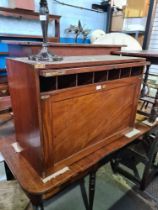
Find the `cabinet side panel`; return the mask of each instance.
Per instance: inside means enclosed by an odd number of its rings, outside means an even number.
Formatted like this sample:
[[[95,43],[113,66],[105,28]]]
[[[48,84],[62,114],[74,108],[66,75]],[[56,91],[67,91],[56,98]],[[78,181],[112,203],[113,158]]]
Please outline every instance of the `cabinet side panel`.
[[[36,72],[32,68],[32,67],[23,63],[12,60],[7,60],[7,66],[9,86],[11,97],[13,109],[15,125],[16,133],[16,138],[19,143],[23,149],[22,153],[24,156],[30,163],[37,172],[42,176],[43,165],[42,161],[42,145],[40,135],[40,116],[39,109],[40,111],[39,96],[39,91],[38,76]]]

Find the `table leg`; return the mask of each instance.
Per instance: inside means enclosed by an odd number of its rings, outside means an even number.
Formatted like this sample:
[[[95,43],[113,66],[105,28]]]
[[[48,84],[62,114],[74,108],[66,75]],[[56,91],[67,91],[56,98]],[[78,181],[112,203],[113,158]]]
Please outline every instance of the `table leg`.
[[[42,200],[42,195],[33,195],[26,192],[26,193],[30,200],[33,208],[35,210],[44,210],[43,199]]]
[[[33,206],[33,209],[36,210],[44,210],[44,209],[43,205],[39,206]]]
[[[158,115],[158,90],[157,88],[156,98],[155,96],[155,101],[152,108],[149,119],[149,122],[153,123],[153,121],[154,123]]]
[[[87,195],[85,185],[84,179],[83,178],[80,182],[80,187],[83,200],[86,210],[89,210],[89,204]]]
[[[89,210],[92,210],[93,208],[94,199],[95,191],[96,176],[96,170],[95,172],[91,172],[90,174],[89,181]]]
[[[4,166],[7,180],[10,181],[8,180],[13,180],[14,178],[14,177],[8,166],[4,160]]]

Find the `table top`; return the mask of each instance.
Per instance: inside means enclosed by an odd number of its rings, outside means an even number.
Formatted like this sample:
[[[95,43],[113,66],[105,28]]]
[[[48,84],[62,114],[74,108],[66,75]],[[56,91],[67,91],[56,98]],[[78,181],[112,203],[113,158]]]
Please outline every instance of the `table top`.
[[[112,55],[92,55],[90,56],[64,56],[62,61],[47,62],[39,61],[34,61],[30,60],[26,57],[20,58],[11,58],[8,60],[13,60],[32,65],[36,69],[55,68],[64,68],[88,66],[93,66],[93,65],[97,66],[99,65],[120,64],[127,63],[144,62],[144,66],[146,64],[146,60],[144,58],[130,57],[123,57]]]
[[[69,168],[70,170],[63,174],[56,177],[45,183],[41,179],[36,172],[29,164],[20,153],[16,153],[11,144],[3,145],[2,152],[6,162],[13,174],[16,178],[24,190],[29,193],[33,195],[42,195],[43,199],[49,198],[55,194],[63,189],[71,183],[76,181],[80,179],[86,175],[92,170],[99,168],[101,165],[101,161],[110,155],[117,150],[122,148],[150,130],[152,128],[143,124],[139,123],[140,124],[136,124],[136,128],[141,132],[130,138],[125,137],[127,136],[118,137],[111,143],[105,146],[93,153],[72,164]],[[11,142],[16,142],[15,136],[10,136],[5,140],[9,140]],[[55,169],[58,170],[60,169]]]
[[[76,48],[74,47],[89,48],[104,48],[121,47],[125,45],[112,44],[106,45],[108,44],[82,44],[66,43],[56,43],[48,42],[48,45],[53,47],[69,47]],[[5,43],[10,45],[14,45],[29,46],[41,46],[42,44],[42,42],[32,41],[19,41],[13,40],[15,41],[11,40],[2,40],[2,43]]]
[[[121,55],[134,56],[148,58],[153,57],[158,58],[158,50],[143,50],[141,51],[120,51],[112,52],[112,54],[119,55]]]

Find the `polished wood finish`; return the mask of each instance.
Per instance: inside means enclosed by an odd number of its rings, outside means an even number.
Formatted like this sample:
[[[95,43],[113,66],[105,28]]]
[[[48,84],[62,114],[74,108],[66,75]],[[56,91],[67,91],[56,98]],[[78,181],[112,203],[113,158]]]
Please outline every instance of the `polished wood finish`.
[[[33,11],[18,9],[12,9],[4,7],[0,7],[0,15],[4,16],[5,17],[10,17],[17,18],[21,19],[21,18],[25,19],[38,20],[39,18],[39,13]],[[55,37],[49,37],[48,40],[50,41],[59,42],[60,36],[60,20],[61,16],[53,15],[49,15],[49,20],[55,22],[55,29],[53,29],[53,33],[55,30]],[[38,38],[42,39],[42,36],[27,35],[13,34],[0,34],[1,37],[7,37],[24,38]]]
[[[33,196],[42,196],[42,199],[47,199],[63,189],[67,186],[76,181],[80,179],[86,175],[92,170],[99,168],[104,163],[103,159],[107,157],[111,154],[122,148],[144,134],[150,131],[151,127],[143,125],[141,123],[134,126],[141,132],[130,139],[124,136],[118,138],[114,138],[112,142],[96,151],[95,153],[90,154],[82,159],[78,161],[73,163],[69,166],[71,170],[62,175],[57,177],[44,184],[43,183],[40,176],[37,173],[21,154],[16,153],[11,145],[3,145],[2,153],[9,167],[16,178],[24,190],[29,194]],[[15,136],[11,137],[8,137],[7,140],[12,142],[16,141]]]
[[[26,58],[7,59],[8,78],[13,108],[15,123],[17,140],[23,149],[22,154],[42,178],[51,174],[56,170],[68,166],[103,147],[112,142],[115,138],[119,138],[134,127],[134,123],[140,86],[142,78],[144,66],[146,63],[145,59],[139,58],[123,58],[118,56],[102,55],[97,56],[72,56],[64,57],[64,60],[60,62],[37,62],[31,61]],[[70,73],[65,74],[66,70]],[[87,71],[83,73],[82,69]],[[123,65],[122,69],[119,65]]]
[[[102,55],[111,54],[112,51],[118,51],[120,50],[122,45],[102,45],[82,44],[72,44],[54,43],[49,43],[49,51],[55,54],[57,54],[61,56],[66,56],[93,55]],[[2,43],[4,43],[8,44],[8,49],[10,57],[11,56],[19,57],[24,56],[28,56],[33,54],[37,54],[41,48],[42,43],[36,42],[16,41],[2,41]]]
[[[11,100],[9,96],[9,89],[8,85],[7,78],[6,76],[0,76],[0,114],[6,112],[10,111],[11,109]],[[1,72],[3,73],[7,71],[4,69],[0,69],[0,74]]]
[[[40,99],[38,82],[36,73],[30,65],[28,68],[22,63],[18,64],[20,63],[15,62],[13,67],[8,64],[9,74],[8,78],[10,86],[10,91],[12,102],[12,107],[14,107],[14,115],[16,112],[16,116],[14,116],[17,141],[20,141],[21,146],[25,148],[23,154],[29,161],[33,160],[33,164],[35,169],[41,174],[43,166],[42,153],[41,149],[42,147],[42,143],[40,139],[40,125],[39,104],[37,103]]]
[[[132,56],[145,58],[150,62],[152,63],[150,64],[158,64],[158,51],[156,50],[144,50],[140,51],[116,51],[112,52],[112,54],[117,55],[121,55]]]

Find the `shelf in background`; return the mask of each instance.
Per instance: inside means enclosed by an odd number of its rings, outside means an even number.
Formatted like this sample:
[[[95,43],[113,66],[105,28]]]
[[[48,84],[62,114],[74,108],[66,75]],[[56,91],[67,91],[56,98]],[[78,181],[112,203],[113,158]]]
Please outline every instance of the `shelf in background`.
[[[0,37],[9,38],[13,38],[17,39],[15,38],[20,39],[32,39],[30,40],[35,39],[36,39],[40,41],[44,40],[43,39],[43,37],[39,35],[29,35],[15,34],[9,34],[5,33],[5,34],[0,33]],[[58,42],[59,38],[58,40],[58,37],[48,37],[48,41],[51,42]]]
[[[32,19],[36,20],[35,19],[39,20],[39,13],[37,12],[35,12],[27,10],[17,9],[13,9],[5,7],[0,7],[0,15],[8,17],[22,18],[27,19]],[[49,17],[50,21],[54,20],[58,20],[59,21],[61,17],[62,16],[53,15],[49,15]]]
[[[10,53],[6,52],[0,52],[0,55],[8,55]],[[0,71],[1,71],[1,70],[0,69]]]
[[[24,19],[39,20],[39,13],[37,12],[27,10],[17,9],[13,9],[4,7],[0,7],[0,16],[7,17],[17,18],[20,19]],[[49,15],[49,20],[55,22],[55,36],[53,37],[49,37],[48,41],[53,42],[59,42],[60,34],[60,20],[61,16],[53,15]],[[19,38],[39,39],[42,39],[42,36],[30,35],[24,35],[6,34],[0,34],[0,37],[4,37]],[[53,30],[54,32],[54,29]]]

